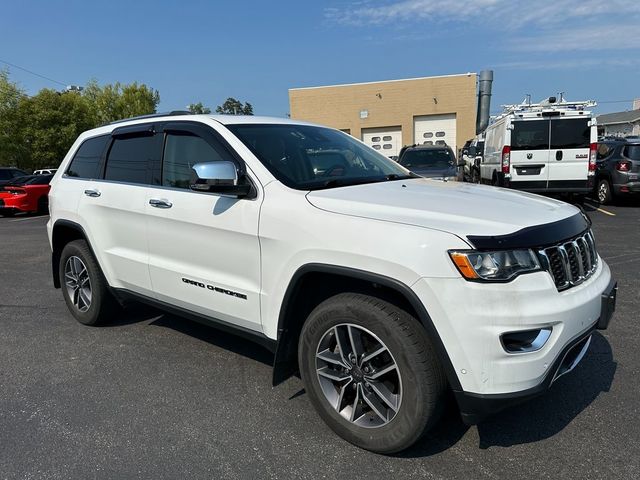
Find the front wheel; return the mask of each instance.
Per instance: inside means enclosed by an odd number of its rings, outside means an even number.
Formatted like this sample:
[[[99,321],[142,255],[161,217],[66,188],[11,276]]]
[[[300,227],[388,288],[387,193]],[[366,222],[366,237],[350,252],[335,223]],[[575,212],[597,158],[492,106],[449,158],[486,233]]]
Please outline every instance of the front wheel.
[[[438,419],[446,384],[444,373],[425,330],[417,320],[401,309],[385,301],[365,295],[348,293],[334,296],[319,304],[309,316],[301,333],[298,352],[301,375],[312,403],[321,417],[337,434],[357,446],[380,453],[394,453],[407,448],[417,441]]]

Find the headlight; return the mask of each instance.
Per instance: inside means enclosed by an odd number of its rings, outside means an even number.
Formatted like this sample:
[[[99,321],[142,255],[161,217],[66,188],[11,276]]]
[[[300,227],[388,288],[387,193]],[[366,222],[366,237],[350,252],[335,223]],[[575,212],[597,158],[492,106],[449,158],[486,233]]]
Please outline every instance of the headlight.
[[[464,278],[468,280],[489,281],[507,281],[523,273],[536,271],[541,269],[538,259],[530,249],[521,250],[486,252],[470,251],[450,251],[449,253],[454,263]]]

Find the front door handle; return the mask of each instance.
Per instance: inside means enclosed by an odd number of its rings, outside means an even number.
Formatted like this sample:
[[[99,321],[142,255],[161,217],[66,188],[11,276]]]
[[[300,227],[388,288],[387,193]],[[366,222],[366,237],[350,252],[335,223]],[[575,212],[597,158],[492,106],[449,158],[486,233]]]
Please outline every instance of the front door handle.
[[[93,197],[99,197],[101,194],[101,192],[97,190],[93,189],[88,189],[83,191],[86,196]]]
[[[563,159],[563,150],[562,152],[561,150],[556,152],[556,160],[558,160],[559,161]]]
[[[165,199],[149,199],[149,204],[154,207],[157,208],[167,209],[172,207],[172,203]]]

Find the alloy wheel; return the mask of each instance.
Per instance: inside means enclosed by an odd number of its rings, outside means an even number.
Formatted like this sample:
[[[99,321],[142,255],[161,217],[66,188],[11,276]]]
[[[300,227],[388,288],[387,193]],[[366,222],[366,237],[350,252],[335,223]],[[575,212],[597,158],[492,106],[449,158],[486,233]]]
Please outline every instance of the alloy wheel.
[[[384,426],[394,418],[400,408],[402,397],[402,386],[400,372],[396,362],[388,348],[376,335],[362,326],[347,323],[334,326],[323,335],[316,352],[316,372],[322,390],[327,401],[344,419],[361,427],[371,428]]]
[[[603,203],[607,201],[609,195],[608,190],[608,185],[606,182],[602,182],[599,187],[598,192],[598,199],[600,203]]]
[[[81,312],[85,312],[91,307],[92,292],[90,279],[88,271],[82,260],[76,256],[70,256],[65,263],[64,275],[67,292],[74,306]]]

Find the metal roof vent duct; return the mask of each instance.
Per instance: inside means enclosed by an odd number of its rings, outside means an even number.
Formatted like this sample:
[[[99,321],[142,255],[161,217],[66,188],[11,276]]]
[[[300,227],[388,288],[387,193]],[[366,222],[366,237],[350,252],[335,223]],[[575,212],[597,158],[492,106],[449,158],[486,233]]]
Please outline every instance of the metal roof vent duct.
[[[490,105],[493,76],[493,70],[484,70],[480,72],[478,86],[477,116],[476,129],[476,134],[482,133],[487,127],[489,123],[490,113]]]

